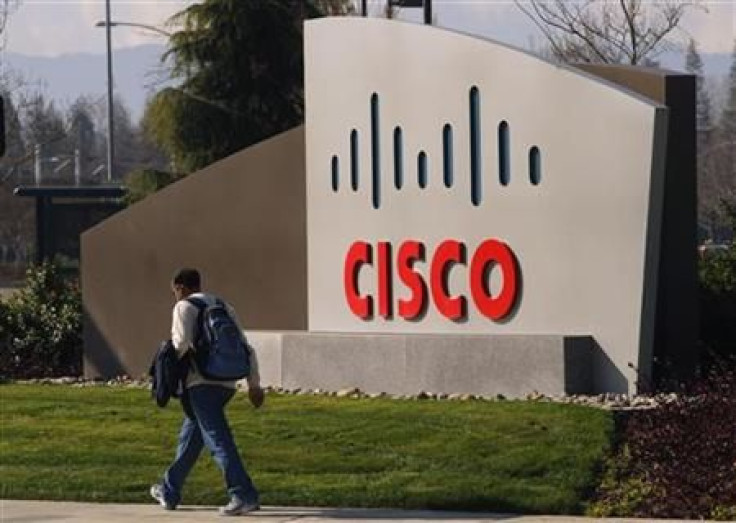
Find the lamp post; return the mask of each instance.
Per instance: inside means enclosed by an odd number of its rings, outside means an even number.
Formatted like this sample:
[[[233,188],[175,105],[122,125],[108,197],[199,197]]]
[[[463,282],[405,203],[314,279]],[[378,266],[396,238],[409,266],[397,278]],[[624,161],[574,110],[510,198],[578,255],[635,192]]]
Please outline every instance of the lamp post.
[[[412,8],[423,7],[424,24],[432,25],[432,0],[389,0],[389,4],[398,7],[403,7]]]
[[[104,27],[106,30],[107,54],[107,116],[108,120],[107,141],[107,176],[108,182],[112,182],[113,178],[114,146],[113,82],[112,67],[111,27],[124,26],[139,27],[159,33],[167,37],[171,36],[170,33],[154,26],[143,24],[128,22],[112,21],[110,11],[110,0],[106,0],[106,20],[95,23],[95,27]]]
[[[99,21],[95,23],[95,27],[117,27],[119,26],[136,27],[144,29],[158,33],[166,37],[170,37],[171,33],[155,26],[139,23],[134,22],[116,21]]]
[[[108,182],[112,182],[113,178],[114,144],[113,96],[112,59],[111,36],[111,8],[110,4],[111,0],[106,0],[106,36],[107,58],[107,115],[108,119],[107,140],[107,176]]]

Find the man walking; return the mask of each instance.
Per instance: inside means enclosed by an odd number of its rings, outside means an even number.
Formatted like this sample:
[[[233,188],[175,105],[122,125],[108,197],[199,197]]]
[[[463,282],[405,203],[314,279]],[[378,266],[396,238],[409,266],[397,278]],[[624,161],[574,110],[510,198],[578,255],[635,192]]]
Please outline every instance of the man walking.
[[[259,509],[259,495],[241,460],[224,412],[225,406],[234,396],[236,389],[236,381],[216,381],[203,378],[193,358],[190,357],[190,369],[185,381],[181,400],[185,416],[180,432],[175,460],[164,473],[163,482],[151,486],[150,493],[166,510],[174,510],[180,502],[183,485],[205,444],[223,473],[230,499],[229,503],[220,509],[221,515],[230,516],[240,515]],[[217,297],[201,291],[200,273],[194,269],[182,269],[176,273],[172,283],[172,290],[177,300],[173,310],[171,339],[179,357],[184,357],[194,350],[198,332],[199,308],[186,298],[192,298],[211,307],[218,301]],[[255,351],[248,345],[251,371],[247,378],[250,402],[257,408],[263,404],[264,393],[261,388]],[[242,330],[232,308],[227,304],[228,312],[242,334]]]

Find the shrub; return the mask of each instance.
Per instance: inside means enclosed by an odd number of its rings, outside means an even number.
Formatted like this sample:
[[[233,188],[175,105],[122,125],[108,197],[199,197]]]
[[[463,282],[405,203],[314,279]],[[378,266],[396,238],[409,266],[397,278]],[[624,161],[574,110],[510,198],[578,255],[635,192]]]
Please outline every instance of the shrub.
[[[75,375],[81,374],[82,362],[82,305],[81,294],[76,283],[65,279],[58,267],[50,262],[28,269],[24,287],[0,304],[0,376],[18,378]]]
[[[736,355],[736,244],[732,244],[726,249],[710,253],[702,257],[700,261],[700,337],[707,350],[704,363],[708,364],[712,357],[720,358],[729,357]]]
[[[631,476],[631,456],[626,444],[616,456],[608,459],[605,464],[605,472],[595,501],[587,512],[589,516],[607,518],[605,517],[630,516],[636,512],[647,497],[651,496],[653,487],[640,478]]]
[[[733,441],[736,434],[736,364],[731,360],[713,366],[709,374],[701,378],[688,388],[685,394],[674,396],[654,409],[633,412],[624,429],[624,444],[608,468],[591,513],[601,516],[698,519],[703,518],[728,519],[736,513],[736,446]]]
[[[712,358],[727,358],[736,356],[736,243],[731,243],[728,247],[703,251],[699,265],[700,297],[700,339],[706,348],[704,364],[709,365]],[[725,209],[731,220],[731,226],[736,234],[736,207],[732,206]]]

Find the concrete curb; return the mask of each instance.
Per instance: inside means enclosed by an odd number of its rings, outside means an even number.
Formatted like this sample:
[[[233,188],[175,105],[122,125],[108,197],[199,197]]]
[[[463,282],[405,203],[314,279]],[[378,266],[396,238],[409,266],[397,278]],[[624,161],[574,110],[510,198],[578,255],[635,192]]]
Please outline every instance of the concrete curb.
[[[642,523],[649,521],[676,523],[685,523],[685,520],[603,519],[567,516],[531,516],[508,514],[450,512],[440,511],[414,511],[387,509],[358,509],[279,507],[264,507],[259,511],[245,516],[249,522],[278,523],[296,522],[300,523],[341,522],[381,523],[387,521],[414,523],[444,521],[471,523],[480,522],[507,521],[511,523],[591,523],[597,522],[618,523]],[[155,504],[111,504],[43,501],[0,500],[0,520],[4,523],[58,522],[93,523],[124,523],[164,521],[193,522],[223,521],[216,507],[198,506],[183,506],[174,511],[166,511]]]

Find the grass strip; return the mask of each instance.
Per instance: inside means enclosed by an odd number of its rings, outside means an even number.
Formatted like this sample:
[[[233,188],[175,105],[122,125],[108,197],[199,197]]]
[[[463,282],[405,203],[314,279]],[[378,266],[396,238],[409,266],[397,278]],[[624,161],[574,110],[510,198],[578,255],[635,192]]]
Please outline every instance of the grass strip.
[[[379,507],[473,510],[560,514],[582,514],[604,458],[610,450],[614,422],[609,412],[573,405],[508,401],[423,401],[270,395],[264,408],[257,411],[248,406],[245,394],[239,392],[228,408],[231,425],[248,468],[262,494],[262,503],[272,505]],[[146,390],[125,388],[0,384],[0,493],[2,498],[126,502],[147,502],[149,485],[157,480],[174,455],[181,414],[177,401],[165,409],[156,408]],[[185,504],[220,504],[226,499],[222,477],[205,451],[191,474],[183,495]]]

